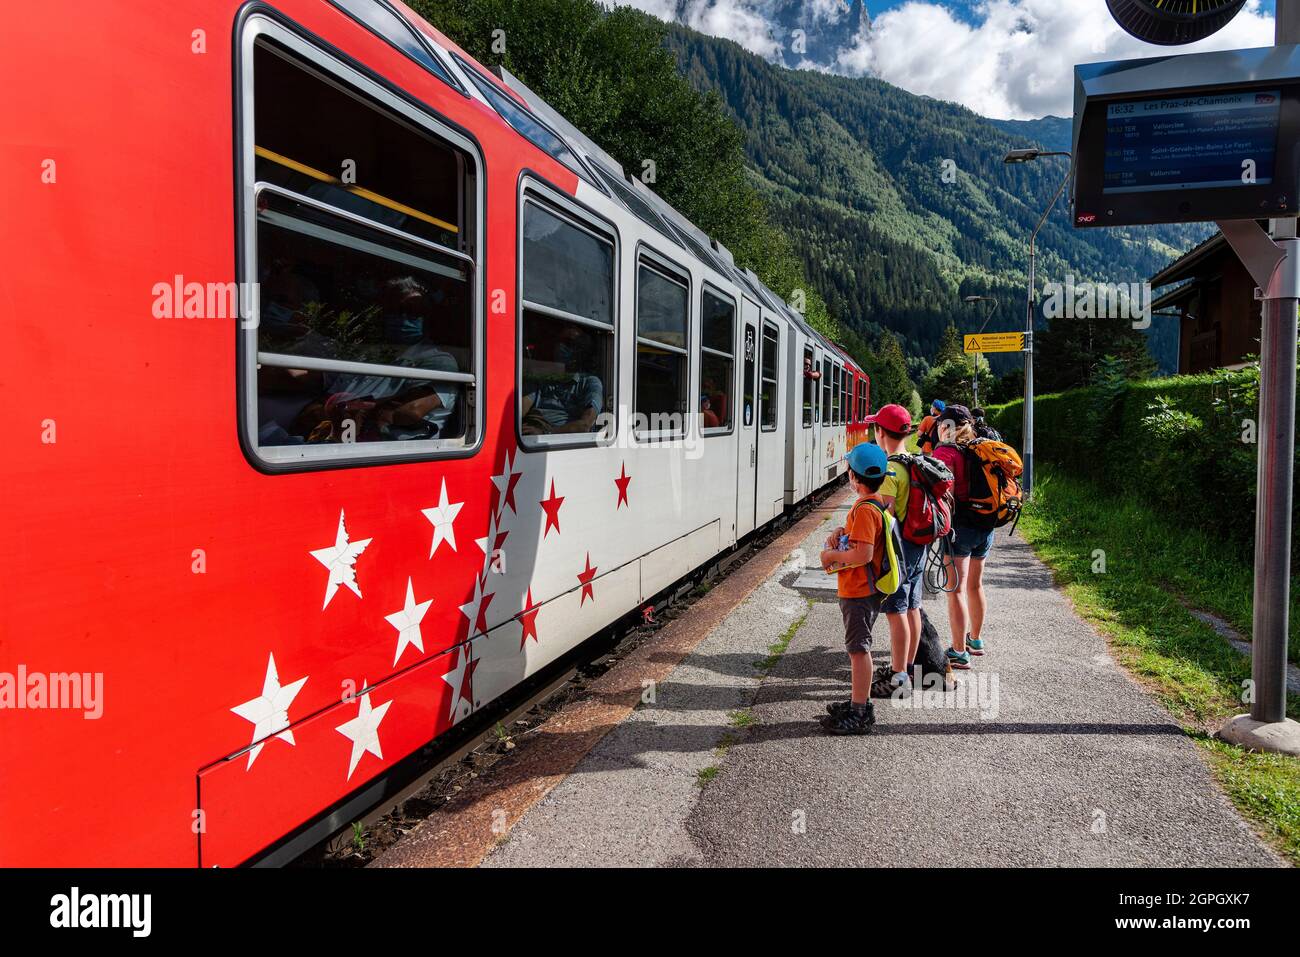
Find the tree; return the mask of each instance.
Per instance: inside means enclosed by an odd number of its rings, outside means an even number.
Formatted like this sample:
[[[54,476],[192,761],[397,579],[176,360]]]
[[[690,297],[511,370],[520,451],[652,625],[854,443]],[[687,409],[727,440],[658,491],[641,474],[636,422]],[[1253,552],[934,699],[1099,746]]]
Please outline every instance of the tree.
[[[1154,374],[1157,366],[1149,351],[1146,335],[1133,327],[1132,320],[1119,315],[1112,316],[1059,316],[1050,320],[1049,328],[1037,334],[1035,365],[1036,386],[1039,392],[1057,392],[1089,385],[1096,380],[1103,357],[1112,356],[1116,362],[1112,368],[1120,368],[1128,379],[1146,379]]]

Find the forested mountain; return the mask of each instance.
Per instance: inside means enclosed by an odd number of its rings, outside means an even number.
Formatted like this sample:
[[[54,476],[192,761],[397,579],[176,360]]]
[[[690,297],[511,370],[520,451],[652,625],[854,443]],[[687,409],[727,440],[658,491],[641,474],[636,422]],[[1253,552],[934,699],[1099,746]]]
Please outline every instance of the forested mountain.
[[[1068,147],[1070,121],[1055,116],[1028,123],[992,122],[959,105],[914,95],[878,80],[783,69],[734,44],[673,25],[667,41],[683,73],[699,90],[716,93],[743,129],[750,169],[776,220],[790,238],[831,310],[866,338],[883,327],[898,333],[908,353],[932,358],[949,321],[970,332],[983,323],[983,312],[959,301],[966,294],[992,294],[1001,302],[989,329],[1012,328],[1023,322],[1029,235],[1067,170],[1064,159],[1048,158],[1015,167],[1002,163],[1006,150],[1040,141],[1043,147]],[[1061,281],[1072,273],[1078,281],[1141,282],[1208,232],[1200,226],[1074,230],[1064,198],[1039,236],[1039,282]]]

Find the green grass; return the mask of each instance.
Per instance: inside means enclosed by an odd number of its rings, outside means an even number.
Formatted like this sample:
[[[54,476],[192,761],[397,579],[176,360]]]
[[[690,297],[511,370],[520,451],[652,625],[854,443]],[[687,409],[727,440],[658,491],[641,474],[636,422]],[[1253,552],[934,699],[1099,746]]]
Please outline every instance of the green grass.
[[[720,766],[715,765],[704,768],[697,773],[697,784],[702,788],[706,786],[710,782],[720,773]]]
[[[1020,531],[1054,572],[1079,613],[1110,638],[1117,660],[1130,669],[1203,749],[1216,778],[1236,805],[1295,863],[1300,863],[1300,761],[1293,758],[1250,753],[1210,736],[1229,716],[1249,710],[1242,700],[1243,682],[1250,678],[1250,663],[1207,624],[1194,617],[1183,603],[1218,614],[1249,633],[1253,580],[1252,568],[1219,555],[1208,537],[1144,506],[1131,497],[1101,489],[1090,482],[1045,469],[1038,474],[1032,504],[1020,522]],[[1095,550],[1105,551],[1105,574],[1094,574]],[[1300,699],[1289,697],[1288,715],[1300,718]],[[1297,657],[1293,639],[1290,656]]]
[[[806,610],[803,615],[792,624],[778,641],[768,646],[769,654],[764,658],[754,663],[754,667],[765,675],[771,671],[787,649],[795,634],[807,619],[808,611]],[[805,599],[810,610],[812,604],[812,599]]]
[[[750,709],[742,709],[728,713],[728,718],[732,726],[736,728],[746,728],[752,726],[756,721]]]

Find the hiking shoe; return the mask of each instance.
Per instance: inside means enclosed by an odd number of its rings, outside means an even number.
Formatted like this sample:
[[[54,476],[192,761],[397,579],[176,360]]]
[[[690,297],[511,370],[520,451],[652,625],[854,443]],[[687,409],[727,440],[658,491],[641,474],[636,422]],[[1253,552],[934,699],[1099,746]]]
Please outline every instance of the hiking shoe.
[[[834,717],[844,714],[850,711],[852,704],[852,700],[844,700],[826,704],[826,711],[829,716]]]
[[[966,636],[966,646],[969,653],[973,656],[983,656],[985,653],[985,642],[981,639],[975,639],[968,635]]]
[[[901,683],[896,683],[893,679],[892,669],[888,674],[876,678],[871,687],[870,697],[878,699],[889,699],[897,696],[902,699],[909,698],[913,689],[910,677],[905,677]]]
[[[875,723],[874,707],[869,701],[864,711],[859,711],[853,708],[835,715],[828,715],[821,720],[822,727],[830,735],[862,735],[870,733]]]
[[[946,657],[948,665],[952,668],[958,670],[969,670],[971,667],[971,656],[969,652],[958,653],[951,646],[946,652]]]

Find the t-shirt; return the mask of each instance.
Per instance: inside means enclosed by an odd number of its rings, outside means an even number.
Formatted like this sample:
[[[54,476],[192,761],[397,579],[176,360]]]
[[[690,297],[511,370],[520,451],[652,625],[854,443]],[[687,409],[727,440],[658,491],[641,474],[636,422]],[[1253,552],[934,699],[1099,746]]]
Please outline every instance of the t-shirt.
[[[869,597],[876,593],[872,582],[881,574],[883,558],[883,538],[884,520],[881,511],[870,502],[882,502],[877,494],[858,500],[850,511],[845,527],[851,548],[858,543],[871,543],[874,547],[870,574],[866,566],[847,569],[838,573],[837,592],[840,598],[858,598]]]
[[[967,496],[968,487],[966,473],[965,455],[959,447],[949,444],[937,445],[932,454],[946,465],[953,474],[954,478],[954,496],[960,501]]]
[[[934,444],[926,438],[935,425],[935,416],[927,415],[922,420],[918,429],[918,446],[923,453],[930,454]]]
[[[527,394],[533,399],[533,411],[541,416],[553,427],[561,427],[578,420],[591,408],[600,414],[604,405],[604,392],[601,380],[593,375],[575,373],[561,380],[542,383]]]
[[[902,463],[890,461],[889,466],[889,471],[878,492],[881,498],[894,498],[892,509],[895,516],[900,522],[905,520],[911,487],[910,468]]]

